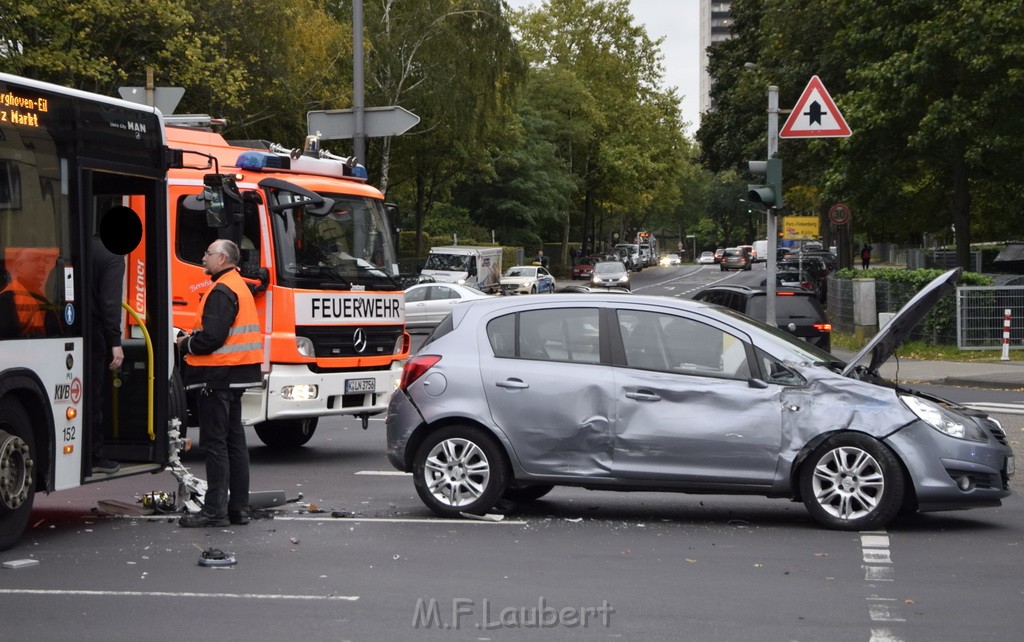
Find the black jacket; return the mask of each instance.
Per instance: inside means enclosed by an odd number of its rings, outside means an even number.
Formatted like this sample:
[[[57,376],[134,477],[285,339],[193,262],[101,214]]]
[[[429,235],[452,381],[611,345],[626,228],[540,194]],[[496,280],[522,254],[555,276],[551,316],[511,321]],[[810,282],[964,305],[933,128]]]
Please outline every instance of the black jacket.
[[[94,342],[102,342],[95,345],[94,349],[98,352],[102,349],[109,357],[111,347],[121,346],[121,332],[123,284],[125,272],[125,262],[123,257],[109,251],[98,237],[92,237],[93,267],[93,275],[90,283],[94,305],[92,309],[92,337]]]

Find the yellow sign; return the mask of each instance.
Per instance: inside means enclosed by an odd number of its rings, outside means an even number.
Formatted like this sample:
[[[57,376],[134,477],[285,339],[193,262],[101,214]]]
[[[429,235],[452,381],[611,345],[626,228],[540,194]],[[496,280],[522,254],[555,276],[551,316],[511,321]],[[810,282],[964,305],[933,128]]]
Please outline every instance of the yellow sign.
[[[37,128],[40,126],[39,113],[47,113],[49,109],[48,100],[42,97],[25,97],[9,91],[0,94],[0,126],[10,124],[19,125]]]
[[[816,240],[820,237],[819,218],[814,216],[788,216],[782,218],[781,230],[783,239],[788,240]]]

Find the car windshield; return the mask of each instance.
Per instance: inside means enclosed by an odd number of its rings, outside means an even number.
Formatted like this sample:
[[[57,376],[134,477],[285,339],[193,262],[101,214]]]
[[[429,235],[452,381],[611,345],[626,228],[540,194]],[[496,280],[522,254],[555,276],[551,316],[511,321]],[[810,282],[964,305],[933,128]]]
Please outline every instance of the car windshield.
[[[397,259],[383,203],[375,199],[345,195],[322,194],[333,203],[328,212],[315,212],[307,206],[298,205],[277,211],[273,218],[278,255],[278,272],[282,279],[305,287],[344,288],[359,286],[369,289],[399,289],[400,285],[395,277],[398,273]],[[284,189],[272,191],[276,206],[304,201],[304,197]]]
[[[595,273],[601,275],[608,275],[621,274],[625,272],[624,268],[621,263],[613,262],[603,262],[595,265],[594,270]]]
[[[535,277],[537,274],[537,268],[527,267],[512,267],[505,274],[506,277]]]
[[[429,253],[423,269],[463,272],[468,270],[470,263],[470,255],[460,254]]]

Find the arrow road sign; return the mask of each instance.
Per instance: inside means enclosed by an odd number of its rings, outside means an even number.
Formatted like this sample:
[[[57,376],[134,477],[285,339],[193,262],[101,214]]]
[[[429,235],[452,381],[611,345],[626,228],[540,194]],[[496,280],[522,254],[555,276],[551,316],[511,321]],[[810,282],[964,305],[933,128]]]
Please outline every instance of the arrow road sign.
[[[418,116],[399,106],[367,108],[364,111],[364,133],[366,137],[383,137],[399,135],[416,125],[421,120]],[[307,112],[307,134],[319,133],[323,139],[351,139],[355,137],[355,115],[352,109],[313,111]]]
[[[789,116],[779,134],[779,138],[811,138],[834,137],[849,137],[852,133],[848,125],[818,76],[813,76]]]

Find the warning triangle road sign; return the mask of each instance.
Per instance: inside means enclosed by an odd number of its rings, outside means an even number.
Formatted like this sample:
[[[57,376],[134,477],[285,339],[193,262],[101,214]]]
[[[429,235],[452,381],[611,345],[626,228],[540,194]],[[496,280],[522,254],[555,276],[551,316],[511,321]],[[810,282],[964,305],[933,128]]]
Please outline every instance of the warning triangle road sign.
[[[804,138],[849,137],[852,133],[848,125],[818,76],[813,76],[789,116],[779,134],[779,138]]]

